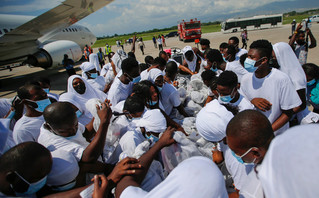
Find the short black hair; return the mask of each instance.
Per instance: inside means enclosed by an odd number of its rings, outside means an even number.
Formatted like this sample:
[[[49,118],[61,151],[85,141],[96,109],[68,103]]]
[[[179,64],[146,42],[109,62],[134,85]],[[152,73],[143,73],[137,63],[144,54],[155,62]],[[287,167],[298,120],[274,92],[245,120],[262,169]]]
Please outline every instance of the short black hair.
[[[226,49],[228,47],[228,43],[224,42],[220,44],[219,48]]]
[[[190,50],[185,53],[185,57],[188,61],[194,54],[193,51],[191,50]],[[194,57],[193,56],[193,58],[194,58]]]
[[[209,48],[205,49],[204,53],[204,57],[207,56],[208,52],[212,50],[212,48]]]
[[[305,63],[307,64],[303,64],[302,67],[304,71],[307,76],[310,76],[317,80],[319,79],[319,68],[316,64],[310,63]]]
[[[141,72],[149,68],[150,66],[148,64],[144,63],[140,63],[139,66]]]
[[[214,62],[220,63],[224,60],[223,59],[222,55],[219,50],[215,49],[213,49],[207,53],[206,57],[209,61],[213,63]]]
[[[144,60],[146,64],[151,65],[154,63],[154,58],[153,57],[148,55],[149,56],[146,56]]]
[[[235,44],[239,44],[239,40],[238,37],[234,36],[232,37],[230,37],[229,40],[233,40]]]
[[[30,99],[31,97],[30,90],[34,89],[35,90],[42,90],[42,88],[38,85],[31,84],[27,84],[23,86],[22,85],[19,89],[18,87],[17,93],[18,97],[22,100],[23,99]]]
[[[159,97],[159,93],[160,94],[156,86],[151,82],[147,80],[142,80],[144,81],[141,81],[135,85],[134,84],[133,91],[134,95],[138,95],[141,98],[146,102],[151,102],[152,100],[150,90],[151,87],[154,87]]]
[[[301,34],[305,34],[305,31],[301,30],[298,30],[296,34],[296,38],[297,37]]]
[[[236,87],[238,83],[238,78],[236,74],[232,71],[226,71],[222,72],[219,76],[217,80],[217,85],[226,86],[232,88]]]
[[[42,145],[36,142],[23,142],[13,147],[3,154],[0,158],[0,172],[13,171],[17,171],[18,173],[23,175],[23,174],[32,169],[33,169],[36,162],[40,162],[38,160],[42,158],[51,158],[51,162],[49,167],[46,167],[50,170],[51,170],[52,162],[52,157],[50,151]]]
[[[56,102],[49,105],[44,109],[43,116],[46,123],[55,128],[61,128],[61,126],[62,126],[69,123],[73,121],[76,117],[75,111],[72,106],[69,102]]]
[[[270,58],[271,60],[273,48],[271,43],[267,40],[260,39],[262,40],[257,40],[253,42],[250,46],[250,49],[257,49],[260,54],[260,58],[265,57],[267,57],[269,62]]]
[[[145,107],[145,98],[140,98],[142,97],[138,94],[134,94],[134,95],[128,97],[125,101],[124,105],[123,110],[125,110],[132,114],[140,112],[143,112]]]
[[[161,57],[161,55],[169,55],[164,51],[160,51],[159,53],[159,57]]]
[[[248,56],[248,54],[246,53],[244,54],[242,54],[239,59],[240,64],[243,66],[244,66],[244,63],[246,59]]]
[[[176,65],[175,61],[170,61],[170,62],[166,64],[166,70],[165,70],[167,75],[170,77],[171,77],[176,74],[177,74],[178,70],[177,63]]]
[[[200,45],[205,45],[209,46],[210,45],[210,41],[208,39],[202,38],[200,41]]]
[[[207,71],[203,71],[201,75],[202,80],[205,81],[210,81],[214,79],[216,77],[216,73],[214,71],[210,70],[205,70]]]
[[[227,48],[227,54],[235,57],[235,56],[237,52],[236,53],[236,48],[232,45],[228,45]]]
[[[240,112],[234,117],[230,121],[227,126],[226,131],[226,136],[231,136],[235,138],[242,143],[241,145],[242,149],[248,149],[252,147],[263,147],[268,148],[270,141],[274,136],[274,134],[271,123],[265,115],[258,111],[254,110],[245,110]]]
[[[127,56],[128,54],[128,58],[129,57],[136,59],[136,57],[134,53],[132,52],[128,52]]]
[[[166,65],[166,60],[161,57],[156,57],[154,60],[154,65],[158,65],[162,68],[164,68]]]
[[[138,68],[138,62],[136,61],[137,60],[131,57],[127,57],[129,58],[124,59],[122,62],[121,66],[123,73],[131,73],[134,69]]]

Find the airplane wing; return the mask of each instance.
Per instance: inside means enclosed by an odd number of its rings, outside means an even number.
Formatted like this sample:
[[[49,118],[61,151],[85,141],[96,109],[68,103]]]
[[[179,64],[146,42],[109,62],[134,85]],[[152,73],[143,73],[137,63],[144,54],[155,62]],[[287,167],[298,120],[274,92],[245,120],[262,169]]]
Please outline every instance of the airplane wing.
[[[73,24],[103,7],[115,0],[66,0],[56,7],[7,33],[0,38],[0,64],[6,64],[6,62],[10,62],[10,60],[27,56],[27,55],[32,54],[38,51],[38,48],[41,43],[63,29]],[[25,48],[22,51],[21,48]]]

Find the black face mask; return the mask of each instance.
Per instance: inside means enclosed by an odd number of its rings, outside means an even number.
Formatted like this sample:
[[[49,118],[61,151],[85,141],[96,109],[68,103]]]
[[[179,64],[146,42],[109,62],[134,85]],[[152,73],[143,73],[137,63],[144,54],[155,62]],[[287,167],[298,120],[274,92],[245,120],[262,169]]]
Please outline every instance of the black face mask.
[[[84,94],[86,89],[85,84],[84,83],[80,83],[80,84],[74,87],[75,91],[80,94]]]

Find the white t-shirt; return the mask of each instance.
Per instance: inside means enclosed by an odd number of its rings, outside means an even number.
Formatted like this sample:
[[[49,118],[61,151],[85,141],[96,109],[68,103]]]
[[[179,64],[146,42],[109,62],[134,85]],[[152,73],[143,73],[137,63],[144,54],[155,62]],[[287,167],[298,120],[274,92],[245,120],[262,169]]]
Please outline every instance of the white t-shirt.
[[[160,100],[165,110],[164,110],[167,115],[171,115],[170,114],[172,111],[173,107],[178,107],[181,103],[178,90],[172,85],[168,83],[165,83],[162,88]]]
[[[237,61],[241,60],[240,59],[240,56],[246,53],[247,53],[249,52],[245,49],[243,49],[239,48],[239,52],[237,54],[236,52],[235,59]]]
[[[232,71],[237,75],[238,79],[238,83],[241,83],[241,80],[244,75],[248,73],[249,72],[245,69],[244,68],[238,61],[234,61],[230,62],[227,62],[226,64],[225,71],[228,70],[228,71]]]
[[[118,77],[115,77],[115,78],[108,93],[108,98],[113,106],[114,106],[119,102],[123,100],[126,100],[128,96],[132,93],[133,84],[131,81],[129,84],[125,84],[120,81]]]
[[[255,76],[255,73],[249,73],[244,76],[242,80],[241,87],[241,92],[245,98],[246,98],[250,101],[255,98],[263,98],[269,101],[272,105],[270,110],[265,112],[259,111],[262,113],[268,118],[271,123],[274,123],[282,113],[282,110],[288,110],[298,106],[302,103],[293,85],[288,76],[284,73],[274,68],[272,68],[271,72],[265,77],[260,79]],[[274,132],[276,136],[280,134],[289,128],[289,123],[286,123],[283,127]]]
[[[108,64],[105,64],[101,70],[100,76],[105,76],[108,71],[111,67],[111,63],[106,63]]]
[[[245,180],[243,186],[240,190],[239,192],[240,198],[264,198],[264,195],[261,183],[259,179],[258,179],[255,171],[253,169],[248,175]]]
[[[238,100],[234,103],[230,103],[232,102],[228,103],[228,104],[235,107],[238,107],[239,112],[249,109],[255,109],[254,105],[248,100],[243,96],[240,93],[240,96]]]
[[[12,99],[2,98],[0,98],[0,118],[2,118],[8,113],[11,108],[11,105]]]
[[[36,142],[38,139],[39,134],[41,125],[44,123],[44,119],[43,116],[35,117],[29,117],[25,115],[23,115],[16,123],[13,130],[13,138],[16,144],[18,144],[24,142],[31,141]]]
[[[254,166],[252,165],[246,165],[242,164],[232,155],[231,151],[228,146],[222,143],[220,143],[221,151],[223,152],[225,164],[228,171],[232,177],[233,178],[235,187],[240,190],[245,185],[248,174],[252,171]]]
[[[51,152],[55,150],[60,149],[67,151],[73,154],[77,161],[80,161],[82,157],[83,152],[85,149],[89,144],[83,136],[82,134],[84,133],[85,129],[84,125],[83,125],[79,123],[78,126],[78,130],[76,134],[76,135],[69,139],[67,139],[61,136],[56,135],[43,127],[43,124],[41,127],[41,131],[38,139],[38,143],[39,143],[46,147]]]

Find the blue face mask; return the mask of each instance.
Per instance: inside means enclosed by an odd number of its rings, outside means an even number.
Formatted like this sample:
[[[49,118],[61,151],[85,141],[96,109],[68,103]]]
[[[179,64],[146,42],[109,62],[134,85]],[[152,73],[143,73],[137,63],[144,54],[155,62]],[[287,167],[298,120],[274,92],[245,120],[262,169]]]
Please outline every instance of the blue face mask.
[[[132,82],[134,83],[134,84],[139,82],[141,80],[141,76],[140,76],[133,78]]]
[[[44,88],[46,89],[42,89],[48,94],[50,90],[48,89],[50,88]]]
[[[231,97],[231,95],[227,95],[225,96],[219,96],[218,100],[219,100],[225,103],[229,103],[232,99],[233,100],[234,97]]]
[[[218,70],[217,66],[214,70],[213,66],[209,69],[213,71],[213,72],[217,72]]]
[[[79,118],[82,114],[83,113],[79,110],[77,110],[76,113],[77,118]]]
[[[146,103],[149,104],[147,105],[153,106],[157,104],[159,102],[157,101],[151,101]]]
[[[236,158],[239,163],[246,165],[254,165],[254,162],[256,159],[256,157],[253,161],[253,162],[249,163],[244,162],[242,158],[243,157],[248,154],[251,150],[253,148],[255,147],[253,147],[251,148],[250,149],[245,152],[247,153],[245,153],[241,156],[236,155],[234,151],[231,150],[232,155]]]
[[[16,192],[17,197],[18,196],[31,195],[35,193],[41,189],[46,183],[47,179],[47,176],[46,176],[37,182],[33,183],[30,183],[26,180],[19,174],[15,171],[15,174],[20,177],[23,181],[27,183],[29,186],[26,192],[22,193],[20,193]]]
[[[159,92],[161,92],[162,91],[162,87],[156,86]]]
[[[147,139],[155,143],[160,139],[152,134],[148,136],[149,135],[145,134]]]
[[[94,79],[98,77],[97,73],[90,73],[90,77]]]
[[[47,106],[51,104],[51,100],[50,102],[49,98],[41,100],[37,101],[35,101],[27,100],[29,101],[37,104],[38,107],[34,109],[37,111],[42,113]]]
[[[252,73],[256,71],[257,70],[257,66],[256,68],[255,65],[256,61],[249,58],[246,58],[244,64],[244,66],[247,71]]]
[[[307,86],[311,86],[315,84],[316,82],[316,80],[314,79],[312,80],[308,82],[307,81]]]

